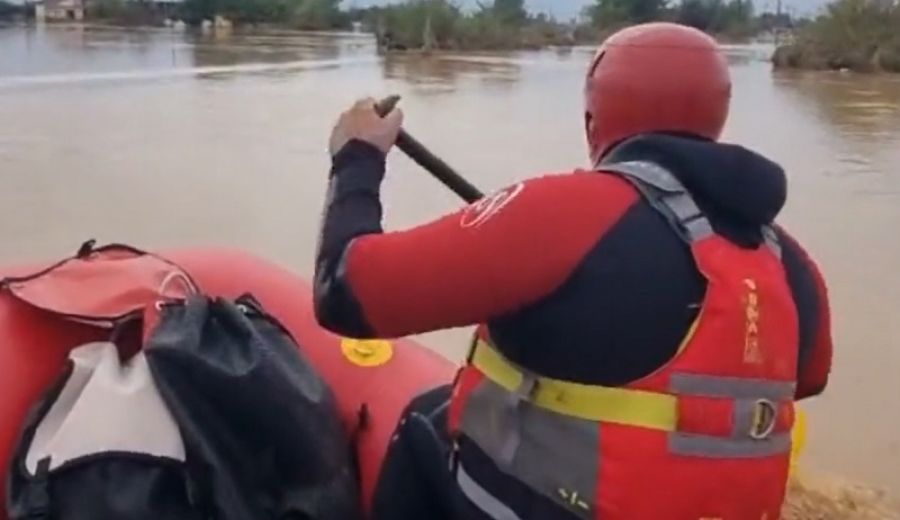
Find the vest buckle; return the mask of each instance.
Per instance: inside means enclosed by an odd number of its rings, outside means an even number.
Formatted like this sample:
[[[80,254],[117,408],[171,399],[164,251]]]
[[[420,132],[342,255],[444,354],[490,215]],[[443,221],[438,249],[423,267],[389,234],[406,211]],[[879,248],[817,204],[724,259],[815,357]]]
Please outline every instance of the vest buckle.
[[[770,437],[774,431],[777,423],[778,409],[777,405],[769,399],[757,399],[754,404],[751,425],[749,433],[750,437],[756,440],[764,440]]]

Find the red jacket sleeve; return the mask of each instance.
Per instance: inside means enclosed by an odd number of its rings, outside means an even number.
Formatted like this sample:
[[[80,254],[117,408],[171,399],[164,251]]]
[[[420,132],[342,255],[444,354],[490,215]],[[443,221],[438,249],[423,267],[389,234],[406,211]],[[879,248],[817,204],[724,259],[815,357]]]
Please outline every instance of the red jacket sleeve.
[[[479,323],[514,311],[537,301],[562,285],[589,251],[637,198],[636,192],[626,183],[614,176],[580,172],[573,174],[546,176],[511,186],[455,213],[411,230],[360,236],[351,242],[345,258],[347,282],[374,336],[393,337]]]

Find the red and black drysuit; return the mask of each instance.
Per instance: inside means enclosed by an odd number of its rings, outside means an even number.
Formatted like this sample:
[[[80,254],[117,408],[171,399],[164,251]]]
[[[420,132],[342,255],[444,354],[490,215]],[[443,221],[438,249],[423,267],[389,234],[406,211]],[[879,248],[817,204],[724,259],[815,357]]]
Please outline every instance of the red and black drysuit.
[[[509,199],[492,210],[470,207],[414,229],[389,233],[382,230],[379,191],[385,172],[384,154],[364,142],[352,141],[334,157],[315,275],[315,309],[322,325],[341,334],[359,337],[393,337],[474,324],[485,324],[498,350],[509,360],[551,378],[594,385],[621,386],[650,374],[670,360],[696,317],[707,286],[686,244],[630,184],[617,175],[589,171],[539,176],[508,190]],[[717,232],[740,247],[755,248],[763,245],[762,226],[771,224],[786,202],[786,177],[780,166],[743,147],[672,135],[653,134],[635,137],[617,146],[603,162],[650,161],[670,170],[690,192]],[[448,385],[413,401],[386,460],[373,511],[378,519],[486,518],[455,491],[447,468],[446,405],[451,390]],[[797,399],[820,394],[827,383],[832,351],[828,300],[822,275],[803,248],[782,229],[776,227],[783,263],[799,317],[800,343]],[[492,494],[521,511],[531,511],[531,518],[569,518],[569,513],[496,470],[487,458],[474,471],[493,476]]]

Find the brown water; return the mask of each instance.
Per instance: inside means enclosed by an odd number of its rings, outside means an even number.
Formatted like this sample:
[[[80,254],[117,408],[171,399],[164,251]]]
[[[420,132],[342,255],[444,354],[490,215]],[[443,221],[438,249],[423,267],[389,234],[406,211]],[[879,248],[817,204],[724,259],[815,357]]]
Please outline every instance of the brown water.
[[[221,243],[253,250],[309,276],[328,163],[326,140],[335,115],[357,96],[402,93],[409,129],[487,190],[539,172],[563,171],[584,164],[579,85],[591,50],[529,52],[502,56],[376,57],[371,39],[358,35],[192,37],[164,31],[134,32],[76,28],[4,28],[0,38],[0,263],[65,255],[88,237],[152,247]],[[806,405],[811,415],[811,441],[806,464],[882,486],[900,496],[900,128],[900,78],[823,74],[773,74],[764,60],[770,48],[730,47],[735,83],[734,111],[725,138],[759,149],[789,169],[792,190],[782,221],[818,258],[830,282],[837,350],[833,381],[826,396]],[[399,154],[393,154],[386,189],[387,226],[409,226],[458,207],[459,201]],[[458,359],[466,332],[456,331],[425,337],[429,344]]]

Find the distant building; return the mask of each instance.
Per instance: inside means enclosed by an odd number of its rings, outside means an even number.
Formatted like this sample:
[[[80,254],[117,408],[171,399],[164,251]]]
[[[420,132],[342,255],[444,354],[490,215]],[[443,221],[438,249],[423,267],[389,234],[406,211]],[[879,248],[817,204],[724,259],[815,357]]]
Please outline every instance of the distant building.
[[[84,19],[85,9],[85,0],[44,0],[35,4],[35,14],[37,19],[55,20],[67,20],[80,21]]]

